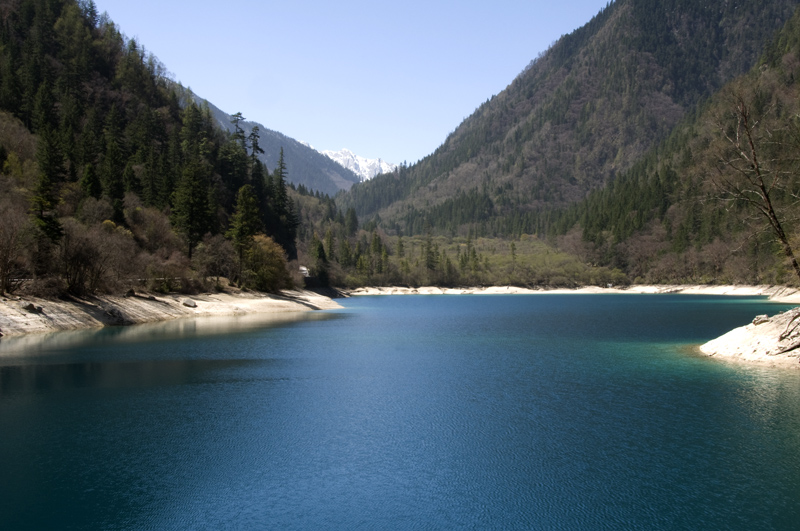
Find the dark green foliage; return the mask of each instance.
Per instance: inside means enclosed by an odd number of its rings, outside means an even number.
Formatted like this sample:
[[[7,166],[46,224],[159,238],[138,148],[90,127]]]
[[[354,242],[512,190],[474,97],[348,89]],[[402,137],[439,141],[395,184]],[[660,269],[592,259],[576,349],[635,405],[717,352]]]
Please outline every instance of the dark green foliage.
[[[102,185],[96,171],[95,170],[93,164],[87,163],[85,167],[79,184],[84,193],[88,197],[92,197],[96,199],[100,199],[102,192]]]
[[[288,194],[287,188],[287,170],[282,151],[278,163],[273,173],[270,186],[268,187],[269,207],[265,215],[265,224],[267,232],[276,242],[284,248],[290,260],[297,258],[297,251],[295,242],[299,221],[294,210],[294,205]]]
[[[258,205],[258,200],[252,186],[245,185],[240,188],[237,198],[235,210],[231,218],[230,228],[226,234],[231,240],[239,258],[240,272],[245,259],[245,255],[252,247],[255,235],[263,231],[263,226]]]
[[[247,268],[244,280],[244,285],[253,289],[270,292],[275,292],[293,287],[287,268],[286,256],[281,246],[276,243],[270,238],[263,235],[257,235],[254,240],[254,244],[247,254]]]
[[[358,219],[354,208],[351,207],[347,209],[345,216],[345,222],[344,220],[346,234],[349,236],[354,236],[358,228]]]
[[[58,200],[58,188],[65,175],[63,154],[55,134],[47,127],[42,131],[37,146],[36,159],[39,166],[39,174],[31,200],[35,223],[50,240],[55,241],[61,237],[62,233],[61,225],[56,216],[54,210]]]
[[[166,78],[166,69],[134,39],[127,39],[107,17],[99,17],[93,0],[9,0],[0,9],[0,110],[11,112],[37,136],[36,166],[31,168],[24,155],[2,146],[2,164],[12,154],[8,177],[0,173],[0,186],[8,187],[11,181],[28,195],[34,222],[48,241],[57,242],[62,235],[62,221],[66,221],[75,235],[81,230],[70,218],[78,214],[85,223],[109,222],[108,231],[94,230],[94,245],[102,246],[102,240],[120,241],[133,235],[144,251],[158,255],[143,260],[149,270],[134,276],[159,275],[166,278],[185,274],[185,263],[176,252],[173,229],[183,236],[189,256],[204,236],[227,229],[241,187],[249,189],[257,223],[269,221],[269,231],[291,255],[296,253],[294,240],[298,227],[285,181],[286,166],[283,162],[274,181],[257,157],[262,152],[257,128],[247,138],[239,126],[231,136],[217,128],[208,105],[197,105],[186,90]],[[54,246],[38,238],[30,267],[35,275],[52,274]],[[169,211],[173,225],[164,227],[165,213]],[[138,219],[144,226],[130,225]]]
[[[183,234],[188,244],[188,255],[191,260],[193,249],[202,239],[205,234],[209,231],[212,217],[212,211],[209,199],[209,183],[208,168],[201,163],[193,161],[186,165],[181,179],[173,197],[173,223],[177,231]]]

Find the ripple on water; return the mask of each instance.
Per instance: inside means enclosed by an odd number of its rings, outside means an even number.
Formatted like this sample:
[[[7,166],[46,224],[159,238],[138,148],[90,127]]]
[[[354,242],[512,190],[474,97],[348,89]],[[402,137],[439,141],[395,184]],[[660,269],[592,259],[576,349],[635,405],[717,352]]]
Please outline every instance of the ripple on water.
[[[552,296],[367,297],[343,302],[345,308],[322,320],[232,325],[233,333],[199,329],[44,344],[27,357],[19,351],[0,365],[0,512],[8,523],[35,527],[136,528],[262,527],[299,528],[709,528],[788,528],[799,520],[800,373],[721,364],[681,350],[766,311],[764,301],[660,296]]]

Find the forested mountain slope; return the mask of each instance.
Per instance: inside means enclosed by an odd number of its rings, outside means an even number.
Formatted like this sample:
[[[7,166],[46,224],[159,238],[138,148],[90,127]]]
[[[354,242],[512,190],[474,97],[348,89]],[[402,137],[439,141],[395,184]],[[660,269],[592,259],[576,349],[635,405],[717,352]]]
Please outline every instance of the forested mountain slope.
[[[306,188],[326,194],[333,195],[342,190],[349,190],[352,185],[361,181],[360,177],[352,171],[342,166],[318,151],[277,131],[272,130],[255,121],[245,119],[240,123],[245,135],[250,135],[254,127],[258,127],[260,134],[260,147],[265,151],[257,156],[267,167],[274,168],[277,164],[283,149],[285,165],[293,169],[288,177],[290,182],[297,186],[302,185]],[[234,129],[232,116],[216,107],[213,103],[195,96],[199,102],[206,102],[213,116],[220,127],[232,133]]]
[[[705,2],[690,0],[619,0],[609,5],[583,27],[565,36],[534,61],[502,92],[484,103],[450,135],[434,153],[414,165],[357,185],[336,200],[343,208],[354,207],[362,219],[377,218],[384,229],[418,235],[429,227],[448,233],[464,233],[469,226],[486,235],[512,235],[540,233],[549,210],[581,200],[589,191],[603,186],[630,167],[659,141],[663,140],[687,112],[735,76],[747,71],[777,30],[788,20],[798,2],[787,0],[713,0]]]
[[[286,258],[296,255],[297,217],[287,184],[287,167],[281,159],[270,172],[256,156],[261,152],[259,135],[236,128],[231,135],[217,127],[208,108],[183,100],[161,64],[136,41],[125,37],[114,23],[98,13],[93,0],[3,0],[0,4],[0,293],[26,286],[44,294],[84,293],[143,281],[161,289],[184,288],[211,275],[235,277],[236,282],[258,284],[264,289],[275,289],[287,283]]]
[[[796,254],[800,241],[799,207],[800,187],[800,7],[766,48],[760,59],[748,73],[730,82],[678,125],[668,138],[606,187],[592,192],[585,200],[551,213],[544,228],[553,240],[558,240],[562,248],[591,262],[625,270],[632,280],[651,282],[673,281],[702,282],[797,283],[800,275]]]

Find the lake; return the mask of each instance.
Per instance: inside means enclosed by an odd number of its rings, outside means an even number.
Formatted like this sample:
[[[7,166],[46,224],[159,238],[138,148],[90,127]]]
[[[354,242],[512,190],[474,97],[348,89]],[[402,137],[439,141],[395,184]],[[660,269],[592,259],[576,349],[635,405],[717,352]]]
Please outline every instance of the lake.
[[[203,319],[0,340],[0,527],[7,529],[464,529],[796,529],[800,518],[800,371],[730,364],[698,355],[694,347],[764,313],[774,314],[788,307],[757,298],[674,295],[553,295],[367,296],[343,300],[341,310],[293,315]]]

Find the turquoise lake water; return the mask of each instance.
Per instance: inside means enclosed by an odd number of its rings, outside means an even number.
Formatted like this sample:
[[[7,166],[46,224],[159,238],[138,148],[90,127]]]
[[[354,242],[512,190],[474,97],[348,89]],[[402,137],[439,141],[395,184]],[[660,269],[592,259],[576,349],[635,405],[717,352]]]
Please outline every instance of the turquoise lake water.
[[[359,297],[340,301],[345,309],[292,316],[207,319],[0,340],[0,529],[797,529],[800,524],[800,371],[729,364],[697,355],[693,347],[763,313],[773,314],[788,308],[759,299],[674,295],[520,295]]]

